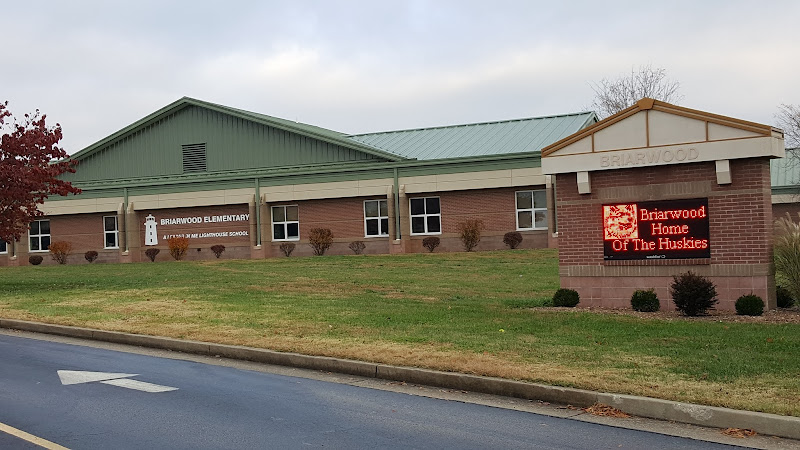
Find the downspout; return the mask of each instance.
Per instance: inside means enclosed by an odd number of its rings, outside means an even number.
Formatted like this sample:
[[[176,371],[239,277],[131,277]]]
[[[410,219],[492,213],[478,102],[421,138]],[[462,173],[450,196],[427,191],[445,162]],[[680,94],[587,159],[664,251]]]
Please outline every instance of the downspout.
[[[261,219],[260,215],[261,207],[260,182],[259,178],[255,178],[255,195],[256,203],[255,208],[256,230],[256,243],[259,248],[262,244],[261,227]]]
[[[129,201],[128,194],[128,188],[123,186],[123,212],[124,222],[123,226],[125,229],[124,233],[125,233],[124,239],[125,241],[125,248],[124,250],[126,253],[129,252],[129,240],[127,234],[128,233],[127,226],[127,221],[128,221],[127,217],[128,199]]]
[[[401,238],[400,218],[399,207],[399,181],[398,168],[394,166],[393,170],[394,186],[393,192],[394,204],[395,228],[395,240],[400,240]]]

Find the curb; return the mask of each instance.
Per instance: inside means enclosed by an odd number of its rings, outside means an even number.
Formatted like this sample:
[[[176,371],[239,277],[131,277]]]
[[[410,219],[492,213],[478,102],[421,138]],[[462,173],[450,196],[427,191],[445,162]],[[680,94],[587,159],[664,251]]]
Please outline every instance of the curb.
[[[475,392],[582,407],[586,407],[596,403],[606,404],[636,416],[717,428],[738,428],[749,429],[761,434],[800,440],[800,417],[786,416],[685,403],[644,397],[597,392],[579,389],[515,381],[504,379],[364,362],[326,357],[295,354],[247,347],[99,330],[18,320],[0,319],[0,328],[12,329],[168,350],[251,361],[268,364],[339,373],[351,375]]]

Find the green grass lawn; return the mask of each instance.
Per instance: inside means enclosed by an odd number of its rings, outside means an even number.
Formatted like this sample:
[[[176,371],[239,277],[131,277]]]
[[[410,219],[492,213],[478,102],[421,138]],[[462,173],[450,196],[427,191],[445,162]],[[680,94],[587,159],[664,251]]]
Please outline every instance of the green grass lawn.
[[[126,264],[105,264],[0,268],[0,317],[253,346],[280,350],[487,375],[613,392],[800,416],[800,325],[652,319],[575,310],[541,309],[558,287],[556,251],[546,249],[472,253],[318,257]]]

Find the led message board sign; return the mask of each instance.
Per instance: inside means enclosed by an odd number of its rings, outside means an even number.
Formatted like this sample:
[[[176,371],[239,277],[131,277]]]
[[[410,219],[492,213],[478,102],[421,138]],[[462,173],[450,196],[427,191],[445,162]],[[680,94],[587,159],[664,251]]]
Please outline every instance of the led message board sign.
[[[645,202],[603,205],[604,260],[688,259],[693,258],[710,258],[708,199],[695,199]]]

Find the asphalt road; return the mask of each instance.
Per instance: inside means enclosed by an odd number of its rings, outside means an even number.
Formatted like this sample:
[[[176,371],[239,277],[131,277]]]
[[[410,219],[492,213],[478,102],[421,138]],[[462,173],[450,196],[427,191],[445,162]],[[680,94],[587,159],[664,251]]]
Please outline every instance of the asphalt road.
[[[66,447],[78,449],[137,448],[203,449],[244,448],[394,448],[481,449],[494,448],[557,449],[643,448],[654,449],[698,449],[735,448],[730,446],[476,404],[432,398],[316,380],[77,345],[0,335],[0,423]],[[152,393],[97,381],[64,385],[57,371],[87,371],[139,375],[123,377],[116,375],[118,384],[142,382],[176,388],[172,391]],[[26,441],[0,431],[0,448],[38,448]]]

